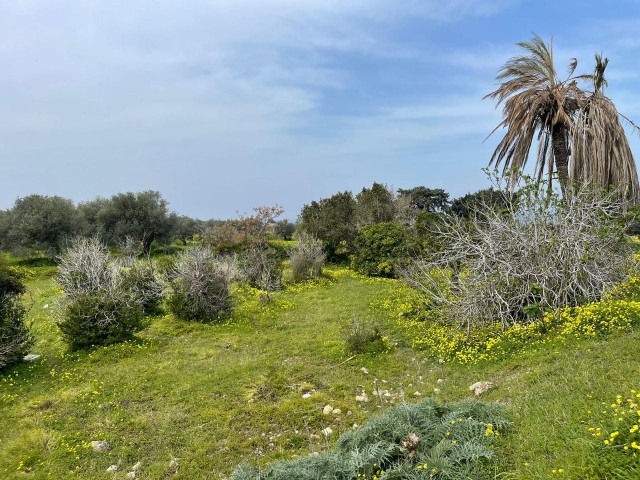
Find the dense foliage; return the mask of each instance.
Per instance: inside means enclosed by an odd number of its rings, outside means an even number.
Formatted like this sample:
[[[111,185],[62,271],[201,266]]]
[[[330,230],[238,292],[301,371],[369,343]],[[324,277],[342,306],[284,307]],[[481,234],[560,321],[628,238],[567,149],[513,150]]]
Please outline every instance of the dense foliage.
[[[376,182],[374,182],[371,188],[363,188],[361,192],[356,195],[356,222],[359,227],[379,223],[393,221],[395,216],[394,192],[384,185]]]
[[[365,275],[389,277],[394,276],[396,267],[403,262],[407,255],[406,246],[406,233],[404,228],[396,223],[388,222],[365,226],[360,229],[354,243],[355,252],[352,258],[352,265],[355,270]]]
[[[75,234],[79,229],[79,222],[77,213],[74,205],[70,200],[57,196],[30,195],[26,197],[17,199],[12,209],[4,214],[0,224],[0,245],[3,249],[13,251],[17,253],[32,253],[36,251],[43,251],[49,254],[56,254],[64,248],[66,240]]]
[[[16,272],[0,261],[0,370],[9,365],[19,361],[27,354],[34,341],[24,321],[26,310],[20,301],[20,295],[24,293],[25,289],[21,276]]]
[[[351,193],[346,191],[318,201],[314,201],[304,206],[298,219],[299,229],[323,241],[328,258],[333,261],[341,254],[351,250],[352,243],[357,234],[356,223],[356,202]]]
[[[98,234],[109,244],[116,245],[127,237],[139,242],[144,253],[149,253],[153,241],[166,240],[170,238],[173,229],[172,220],[168,210],[167,203],[162,197],[160,193],[155,191],[146,191],[137,193],[129,192],[115,195],[98,211]]]

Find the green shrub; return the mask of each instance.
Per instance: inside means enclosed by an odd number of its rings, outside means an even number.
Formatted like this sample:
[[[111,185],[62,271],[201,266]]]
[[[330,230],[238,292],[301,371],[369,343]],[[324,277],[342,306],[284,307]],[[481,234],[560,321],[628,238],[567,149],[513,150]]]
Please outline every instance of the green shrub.
[[[230,274],[224,263],[217,258],[209,248],[202,246],[196,246],[179,254],[173,269],[169,274],[172,292],[168,299],[169,308],[176,317],[186,320],[199,321],[212,320],[231,308],[229,287],[230,281]]]
[[[404,228],[396,223],[388,222],[366,226],[360,229],[355,240],[355,253],[352,258],[352,267],[359,272],[366,275],[388,277],[394,276],[395,264],[407,256],[405,246],[406,236]]]
[[[143,309],[139,303],[129,301],[125,298],[110,295],[104,292],[95,295],[85,294],[79,295],[65,305],[65,317],[58,324],[64,339],[72,349],[78,349],[115,343],[131,338],[134,333],[142,329]]]
[[[450,480],[495,478],[489,467],[495,453],[492,447],[496,437],[505,432],[509,424],[503,413],[503,406],[475,401],[464,401],[452,404],[444,404],[432,399],[428,399],[418,404],[404,404],[372,418],[364,425],[341,435],[333,451],[286,461],[275,462],[260,470],[248,465],[239,466],[231,476],[231,480],[306,480],[329,479],[352,480],[380,478],[400,480],[429,479]]]
[[[133,262],[130,267],[123,269],[123,273],[122,288],[128,291],[137,298],[145,314],[152,313],[159,313],[164,297],[164,283],[161,277],[151,261],[147,260],[139,260]]]
[[[25,287],[19,274],[5,265],[0,264],[0,370],[9,365],[21,360],[33,344],[33,338],[24,321],[26,310],[20,302],[19,296],[25,291]]]

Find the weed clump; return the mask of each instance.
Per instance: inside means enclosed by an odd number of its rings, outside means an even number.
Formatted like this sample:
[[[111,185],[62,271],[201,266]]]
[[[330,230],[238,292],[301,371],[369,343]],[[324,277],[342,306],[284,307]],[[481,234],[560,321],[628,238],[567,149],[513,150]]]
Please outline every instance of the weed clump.
[[[181,253],[178,257],[173,268],[169,273],[172,292],[168,299],[169,308],[176,317],[186,320],[195,321],[206,321],[214,319],[231,308],[230,285],[231,275],[228,266],[225,262],[218,259],[211,249],[203,246],[196,246]]]
[[[358,354],[373,354],[380,353],[391,350],[392,346],[387,337],[383,336],[378,326],[361,319],[354,319],[343,329],[344,339],[346,346],[346,350],[351,353]]]

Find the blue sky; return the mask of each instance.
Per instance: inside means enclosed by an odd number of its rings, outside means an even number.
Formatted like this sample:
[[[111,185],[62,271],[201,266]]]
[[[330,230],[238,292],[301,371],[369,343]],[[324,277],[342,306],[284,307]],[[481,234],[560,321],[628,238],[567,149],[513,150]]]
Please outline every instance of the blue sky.
[[[16,198],[33,193],[62,195],[78,202],[123,191],[160,190],[176,212],[203,218],[225,218],[261,205],[281,204],[293,220],[304,203],[347,189],[355,192],[377,180],[399,189],[421,185],[444,188],[455,197],[487,186],[482,171],[500,134],[482,143],[501,118],[492,101],[481,98],[495,87],[495,75],[500,66],[518,51],[515,43],[537,33],[547,40],[553,36],[557,71],[564,72],[572,56],[579,59],[578,71],[591,73],[595,51],[609,57],[607,93],[623,113],[640,122],[640,0],[595,1],[355,0],[126,0],[118,1],[0,0],[0,208],[10,208]],[[640,157],[640,139],[633,134],[630,141],[636,158]]]

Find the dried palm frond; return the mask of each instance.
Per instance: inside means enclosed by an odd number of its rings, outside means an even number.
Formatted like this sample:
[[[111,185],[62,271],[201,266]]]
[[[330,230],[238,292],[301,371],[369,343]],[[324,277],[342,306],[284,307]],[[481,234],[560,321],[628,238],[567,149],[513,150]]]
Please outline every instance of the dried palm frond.
[[[535,176],[539,181],[546,175],[550,185],[556,168],[564,193],[569,182],[586,183],[607,189],[616,188],[629,201],[636,202],[640,195],[637,171],[621,120],[640,132],[639,128],[628,118],[618,113],[612,101],[602,93],[607,84],[604,75],[609,59],[596,53],[594,73],[590,74],[574,75],[578,63],[575,58],[570,61],[567,79],[560,81],[554,66],[552,43],[547,44],[536,34],[530,41],[516,44],[527,53],[509,59],[498,73],[497,80],[501,82],[497,89],[483,98],[496,99],[498,105],[503,104],[503,119],[490,135],[503,127],[507,131],[490,158],[489,166],[502,167],[503,176],[509,174],[511,184],[515,183],[526,166],[534,138],[538,144],[536,159]],[[580,88],[577,82],[590,82],[593,86],[593,92]]]

